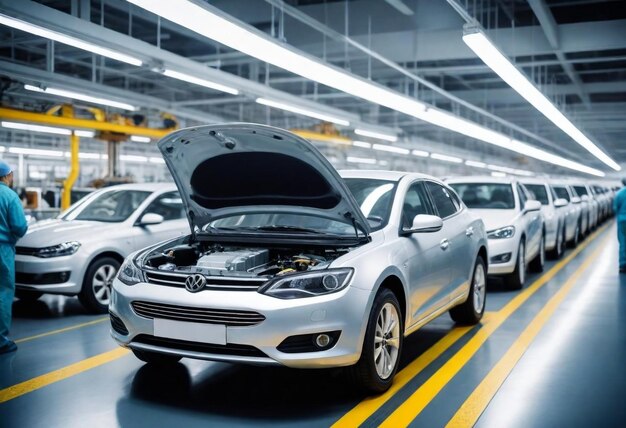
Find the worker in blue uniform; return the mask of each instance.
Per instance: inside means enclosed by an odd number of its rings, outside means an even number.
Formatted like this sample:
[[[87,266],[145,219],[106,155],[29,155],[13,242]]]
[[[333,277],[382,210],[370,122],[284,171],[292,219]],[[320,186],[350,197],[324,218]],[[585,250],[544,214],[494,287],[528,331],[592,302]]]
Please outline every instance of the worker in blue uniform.
[[[13,181],[13,172],[7,163],[0,160],[0,354],[17,351],[17,345],[8,338],[12,315],[12,305],[15,293],[15,247],[17,240],[27,232],[27,223],[19,197],[11,188]]]
[[[625,185],[615,196],[613,206],[617,221],[617,230],[619,245],[619,273],[626,273],[626,178],[621,181]]]

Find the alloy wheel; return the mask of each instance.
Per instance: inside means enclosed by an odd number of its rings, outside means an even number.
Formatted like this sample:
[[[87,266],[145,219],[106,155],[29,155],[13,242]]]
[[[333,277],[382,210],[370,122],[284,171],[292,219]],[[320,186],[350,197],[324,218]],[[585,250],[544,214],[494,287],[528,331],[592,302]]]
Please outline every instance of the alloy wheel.
[[[108,264],[104,264],[97,269],[92,279],[92,289],[96,300],[103,305],[108,305],[110,299],[112,283],[118,270],[113,266]]]
[[[525,280],[526,267],[525,262],[525,247],[523,243],[520,245],[518,257],[518,264],[519,276],[520,284],[524,284]]]
[[[474,309],[477,314],[479,314],[482,312],[485,301],[486,287],[486,277],[484,268],[482,263],[477,263],[475,271],[473,281],[473,299]]]
[[[381,309],[378,316],[376,324],[374,343],[374,360],[378,376],[382,379],[387,379],[392,374],[399,356],[400,336],[400,321],[398,312],[395,306],[390,303],[386,303]]]

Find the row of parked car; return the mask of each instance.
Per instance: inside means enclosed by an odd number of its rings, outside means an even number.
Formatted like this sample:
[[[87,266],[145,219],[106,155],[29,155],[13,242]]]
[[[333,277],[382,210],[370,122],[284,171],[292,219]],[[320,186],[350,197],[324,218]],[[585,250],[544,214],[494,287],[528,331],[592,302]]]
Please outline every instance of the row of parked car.
[[[501,275],[512,288],[523,287],[527,268],[542,270],[546,253],[559,258],[567,242],[573,245],[611,213],[611,193],[599,185],[487,177],[450,178],[445,181],[417,173],[386,171],[336,171],[313,145],[288,131],[252,124],[229,124],[179,130],[157,143],[176,184],[118,185],[93,192],[55,219],[36,223],[18,244],[16,259],[18,298],[35,300],[43,293],[77,295],[86,307],[97,312],[110,311],[112,337],[143,361],[162,364],[188,358],[300,368],[345,367],[355,381],[370,392],[388,390],[398,366],[404,337],[447,311],[458,324],[479,323],[485,309],[487,275]]]

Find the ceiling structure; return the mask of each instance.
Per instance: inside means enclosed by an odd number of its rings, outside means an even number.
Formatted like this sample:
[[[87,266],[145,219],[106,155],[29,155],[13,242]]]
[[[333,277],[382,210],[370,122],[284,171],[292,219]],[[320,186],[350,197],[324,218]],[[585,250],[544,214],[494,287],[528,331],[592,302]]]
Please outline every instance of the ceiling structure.
[[[622,1],[566,0],[454,0],[435,2],[431,0],[236,0],[213,0],[205,5],[256,29],[294,49],[411,98],[445,110],[546,151],[603,171],[609,176],[618,175],[554,125],[488,68],[462,41],[463,27],[470,18],[480,25],[491,39],[558,107],[587,136],[619,164],[626,164],[626,25],[626,9]],[[572,171],[495,146],[315,82],[218,43],[123,0],[19,1],[0,0],[1,13],[140,57],[144,63],[139,68],[0,24],[0,71],[2,104],[41,112],[62,100],[57,96],[25,90],[23,84],[70,89],[129,102],[156,123],[159,111],[174,113],[185,125],[226,121],[251,121],[289,128],[310,128],[320,120],[257,103],[256,98],[266,98],[349,121],[351,126],[336,126],[348,138],[375,143],[390,143],[353,134],[356,127],[399,136],[392,146],[456,156],[465,159],[541,173],[573,175]],[[353,146],[323,144],[324,153],[339,166],[347,166],[347,158],[376,159],[379,167],[398,169],[423,169],[432,174],[479,173],[476,167],[441,160]],[[163,70],[172,69],[238,89],[238,94],[222,92],[163,75]],[[40,142],[45,140],[0,128],[1,140]],[[61,146],[66,140],[49,136],[47,143]],[[130,150],[151,151],[147,145],[129,145]],[[372,167],[367,163],[352,166]]]

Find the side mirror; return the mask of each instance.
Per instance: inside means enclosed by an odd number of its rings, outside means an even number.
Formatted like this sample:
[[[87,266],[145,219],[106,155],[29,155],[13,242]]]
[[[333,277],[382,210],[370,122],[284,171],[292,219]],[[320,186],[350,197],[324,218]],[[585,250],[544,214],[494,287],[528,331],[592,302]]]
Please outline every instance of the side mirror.
[[[164,217],[161,215],[154,213],[145,213],[141,218],[138,223],[139,226],[143,226],[154,225],[162,223],[164,221]]]
[[[585,201],[589,201],[589,199],[590,199],[588,195],[582,195],[581,200],[587,202]]]
[[[541,210],[541,204],[539,201],[535,200],[527,200],[524,206],[524,211],[528,212]]]
[[[418,214],[413,220],[412,226],[409,228],[403,228],[402,232],[404,236],[405,235],[409,235],[415,233],[427,233],[436,232],[442,229],[443,225],[443,221],[440,217],[432,215],[422,214]]]
[[[569,203],[566,199],[562,198],[561,198],[554,200],[554,206],[558,208],[563,207],[568,205]]]
[[[572,203],[575,204],[579,204],[581,203],[581,199],[578,197],[572,197],[571,200]]]

